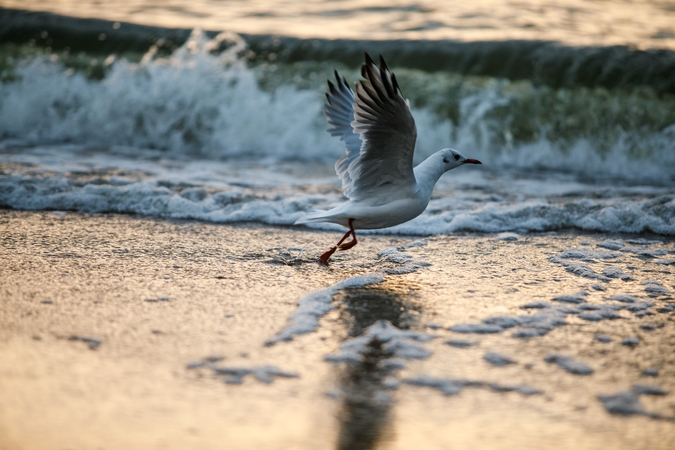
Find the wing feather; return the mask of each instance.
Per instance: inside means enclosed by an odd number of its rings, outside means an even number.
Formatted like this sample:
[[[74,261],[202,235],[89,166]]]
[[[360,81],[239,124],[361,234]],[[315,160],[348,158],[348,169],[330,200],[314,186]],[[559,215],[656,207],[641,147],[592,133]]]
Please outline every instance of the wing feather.
[[[334,136],[339,136],[345,142],[346,155],[336,162],[335,168],[347,197],[356,201],[376,197],[383,194],[392,195],[406,187],[414,185],[413,158],[416,136],[415,122],[410,111],[409,103],[402,95],[395,77],[389,70],[382,56],[378,68],[367,53],[361,71],[363,78],[355,86],[355,92],[348,87],[345,80],[335,72],[337,86],[329,81],[329,91],[326,95],[325,113],[330,126],[329,133]]]
[[[328,123],[332,126],[328,130],[331,136],[338,136],[345,143],[346,151],[346,155],[337,161],[335,165],[335,169],[338,176],[342,182],[342,189],[348,197],[352,186],[352,180],[348,170],[350,163],[359,157],[362,144],[360,136],[354,132],[351,124],[354,119],[354,110],[353,106],[355,102],[354,94],[347,84],[345,79],[340,77],[336,70],[335,73],[336,85],[328,80],[329,93],[326,93],[327,103],[324,104],[324,110]]]

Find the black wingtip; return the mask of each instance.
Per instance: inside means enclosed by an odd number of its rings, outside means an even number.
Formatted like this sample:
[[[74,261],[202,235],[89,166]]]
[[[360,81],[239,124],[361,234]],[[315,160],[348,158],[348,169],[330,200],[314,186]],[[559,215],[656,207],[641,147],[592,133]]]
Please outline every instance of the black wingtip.
[[[400,92],[400,89],[396,79],[395,74],[392,73],[391,76],[393,87],[396,91]]]
[[[381,80],[384,87],[387,93],[390,98],[395,98],[395,89],[390,81],[390,77],[384,74],[391,74],[382,55],[380,53],[379,57],[380,61],[380,66],[379,71],[380,69]]]
[[[329,86],[329,91],[333,94],[335,93],[336,89],[335,90],[335,85],[329,80],[327,80],[328,88]]]
[[[374,64],[373,60],[367,52],[364,52],[364,57],[365,61],[361,68],[361,76],[364,78],[368,78],[367,75],[368,71],[368,67],[373,66]]]
[[[387,71],[389,70],[385,61],[382,55],[380,53],[379,57],[380,63],[380,69],[383,71]]]
[[[350,91],[352,90],[349,86],[345,77],[341,77],[336,69],[334,69],[334,75],[336,80],[337,86],[337,90],[343,91],[345,88]],[[335,87],[331,81],[327,80],[328,85],[331,92],[334,93]]]

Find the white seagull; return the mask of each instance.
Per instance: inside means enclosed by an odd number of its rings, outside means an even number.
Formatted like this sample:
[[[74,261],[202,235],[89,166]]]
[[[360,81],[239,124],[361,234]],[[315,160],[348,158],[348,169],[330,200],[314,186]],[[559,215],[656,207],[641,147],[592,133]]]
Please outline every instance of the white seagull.
[[[439,150],[413,169],[413,156],[417,132],[408,101],[402,95],[395,77],[389,70],[381,55],[379,69],[367,53],[361,71],[363,79],[355,83],[356,95],[348,86],[346,80],[335,71],[337,86],[328,80],[329,91],[324,109],[328,122],[332,127],[327,131],[333,136],[339,136],[345,144],[347,154],[335,163],[336,172],[342,183],[342,188],[349,201],[328,211],[314,211],[297,220],[296,224],[320,222],[336,223],[350,229],[339,242],[319,258],[325,264],[337,249],[348,250],[357,244],[355,230],[387,228],[409,221],[422,213],[429,203],[434,186],[443,173],[465,164],[482,164],[477,160],[467,158],[459,152],[450,148]],[[352,239],[348,242],[343,242],[351,235]]]

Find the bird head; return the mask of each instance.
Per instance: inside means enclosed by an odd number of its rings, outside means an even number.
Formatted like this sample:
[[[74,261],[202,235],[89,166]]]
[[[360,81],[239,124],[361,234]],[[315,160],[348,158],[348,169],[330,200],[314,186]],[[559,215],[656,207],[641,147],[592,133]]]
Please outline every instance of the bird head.
[[[456,150],[449,148],[447,148],[440,151],[445,171],[450,170],[462,165],[467,164],[482,164],[481,162],[475,159],[466,158],[463,154]]]

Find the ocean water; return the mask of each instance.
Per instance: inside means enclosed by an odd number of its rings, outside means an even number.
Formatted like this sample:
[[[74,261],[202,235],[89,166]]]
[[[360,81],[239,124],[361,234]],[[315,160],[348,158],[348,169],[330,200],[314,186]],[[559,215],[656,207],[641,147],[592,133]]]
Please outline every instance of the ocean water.
[[[675,48],[675,6],[671,0],[597,0],[592,2],[581,0],[521,0],[515,3],[490,0],[455,1],[450,5],[442,0],[340,0],[334,1],[312,0],[308,1],[288,0],[197,0],[193,1],[173,0],[159,2],[151,0],[109,0],[105,1],[51,0],[1,0],[0,7],[48,11],[75,17],[99,18],[165,27],[198,28],[256,34],[274,34],[307,38],[396,39],[516,40],[549,40],[581,45],[627,45],[643,48]]]
[[[432,2],[358,5],[354,2],[287,3],[267,10],[267,3],[211,2],[151,4],[147,2],[85,3],[78,13],[70,2],[31,3],[33,8],[101,19],[92,21],[2,9],[0,22],[10,24],[0,36],[0,208],[130,213],[158,217],[290,225],[313,208],[325,209],[345,201],[332,165],[344,152],[340,141],[329,137],[322,109],[325,82],[335,68],[351,82],[357,80],[362,52],[382,53],[396,74],[404,95],[410,99],[418,130],[416,162],[447,146],[484,162],[482,166],[458,168],[442,176],[427,211],[415,220],[378,233],[429,235],[468,231],[491,233],[572,230],[675,235],[675,96],[672,5],[667,2],[631,3],[634,21],[625,22],[625,10],[615,4],[568,1],[544,6],[533,2],[491,10],[489,2],[462,5],[455,14],[466,14],[467,30],[449,25],[460,20],[442,14],[442,6]],[[534,26],[526,26],[525,16],[510,20],[525,8]],[[478,8],[484,16],[468,17]],[[415,31],[413,21],[426,29]],[[2,6],[20,6],[3,0]],[[331,230],[337,226],[313,225]]]

